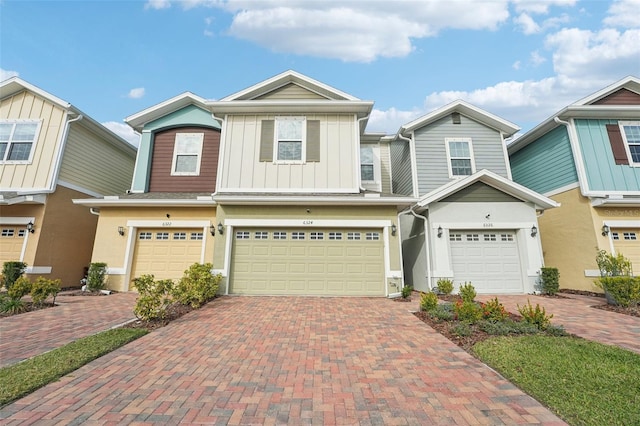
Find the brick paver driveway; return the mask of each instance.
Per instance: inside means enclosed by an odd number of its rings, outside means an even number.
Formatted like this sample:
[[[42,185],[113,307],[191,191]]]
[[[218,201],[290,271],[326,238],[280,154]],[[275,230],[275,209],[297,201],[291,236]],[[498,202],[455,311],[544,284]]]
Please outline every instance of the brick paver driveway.
[[[159,330],[153,332],[2,409],[2,424],[36,423],[57,424],[178,424],[446,424],[565,424],[540,404],[409,313],[418,303],[399,303],[380,298],[223,297]]]

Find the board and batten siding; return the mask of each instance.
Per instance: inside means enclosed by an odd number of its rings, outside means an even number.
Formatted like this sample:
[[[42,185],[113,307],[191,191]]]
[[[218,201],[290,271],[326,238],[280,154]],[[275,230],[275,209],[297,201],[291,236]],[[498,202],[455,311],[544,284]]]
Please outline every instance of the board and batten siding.
[[[503,202],[522,202],[522,201],[512,196],[494,188],[481,182],[477,182],[456,192],[440,201],[443,202],[480,202],[484,203]]]
[[[389,144],[385,143],[380,143],[380,159],[381,181],[381,192],[387,194],[392,194],[391,171],[391,167],[390,148]]]
[[[13,164],[0,164],[0,187],[4,190],[44,189],[51,186],[50,180],[58,153],[61,136],[64,131],[66,114],[63,109],[48,101],[28,91],[23,91],[0,101],[0,120],[27,119],[41,121],[40,127],[33,150],[31,163]]]
[[[565,126],[559,126],[532,143],[511,155],[510,160],[513,180],[539,193],[544,194],[559,188],[578,182],[577,172],[567,132]]]
[[[640,168],[623,165],[616,165],[606,127],[607,124],[618,124],[618,120],[576,119],[575,124],[580,149],[585,166],[589,190],[600,191],[610,190],[619,191],[640,191]]]
[[[505,178],[509,178],[507,169],[508,165],[503,147],[504,142],[499,132],[465,116],[461,115],[461,124],[453,124],[450,116],[445,117],[415,131],[416,158],[419,195],[424,195],[445,184],[450,181],[445,142],[445,138],[471,138],[476,172],[485,169],[497,174]]]
[[[402,195],[413,196],[411,152],[410,147],[408,142],[401,140],[395,140],[390,143],[390,156],[392,187],[392,193]]]
[[[103,195],[112,195],[124,193],[130,186],[134,167],[135,157],[109,143],[104,142],[92,133],[76,123],[72,123],[68,136],[59,176],[59,180],[70,183]]]
[[[276,120],[276,115],[260,115],[240,116],[228,116],[225,129],[225,139],[222,156],[224,162],[220,170],[221,175],[219,192],[230,191],[261,191],[282,190],[309,192],[359,192],[355,174],[360,172],[356,154],[356,122],[354,115],[306,115],[306,121],[320,120],[320,161],[307,161],[302,163],[280,164],[270,161],[260,161],[260,144],[263,121]]]
[[[256,100],[291,100],[295,99],[302,100],[315,99],[322,100],[326,100],[326,98],[320,95],[302,87],[292,83],[291,83],[278,89],[276,89],[262,96],[257,97]]]

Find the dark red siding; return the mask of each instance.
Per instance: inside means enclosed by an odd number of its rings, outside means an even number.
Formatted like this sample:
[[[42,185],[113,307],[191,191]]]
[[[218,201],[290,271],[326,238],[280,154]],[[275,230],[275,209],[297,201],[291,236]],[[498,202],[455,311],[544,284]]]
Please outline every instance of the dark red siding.
[[[215,188],[220,142],[220,131],[215,129],[198,127],[183,127],[157,132],[154,137],[154,141],[149,186],[149,192],[215,192]],[[171,170],[176,133],[204,133],[202,156],[199,176],[171,176]]]
[[[600,99],[593,103],[595,105],[640,105],[640,94],[631,91],[623,88],[605,97]]]

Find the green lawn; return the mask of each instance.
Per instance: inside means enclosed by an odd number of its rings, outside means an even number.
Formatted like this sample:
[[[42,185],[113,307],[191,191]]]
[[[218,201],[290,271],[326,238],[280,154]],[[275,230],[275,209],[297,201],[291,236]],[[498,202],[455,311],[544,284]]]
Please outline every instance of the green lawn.
[[[91,361],[124,345],[129,342],[138,338],[147,333],[145,329],[113,329],[78,340],[59,348],[17,364],[0,369],[0,406],[3,406],[44,386],[77,369]]]
[[[640,355],[620,348],[572,337],[556,337],[533,335],[520,337],[498,337],[483,341],[474,346],[473,351],[479,358],[572,425],[640,425]]]

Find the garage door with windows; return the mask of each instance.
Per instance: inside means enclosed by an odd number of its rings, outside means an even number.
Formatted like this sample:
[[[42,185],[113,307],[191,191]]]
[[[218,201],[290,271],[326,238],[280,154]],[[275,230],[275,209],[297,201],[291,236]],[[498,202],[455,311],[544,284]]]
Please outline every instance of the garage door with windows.
[[[613,242],[615,253],[621,253],[632,262],[632,268],[640,270],[640,240],[638,239],[640,236],[640,230],[631,228],[632,229],[622,228],[611,229],[611,238]]]
[[[1,228],[0,239],[0,261],[3,263],[9,261],[20,261],[27,231],[24,226],[6,226],[6,225]]]
[[[204,237],[202,228],[192,229],[173,229],[162,228],[158,229],[139,229],[137,233],[131,272],[132,279],[145,274],[153,274],[156,279],[178,279],[182,277],[184,272],[190,265],[201,261],[203,250]]]
[[[458,285],[470,281],[478,293],[523,293],[523,283],[521,263],[517,245],[515,231],[495,231],[489,232],[477,230],[457,231],[452,230],[449,235],[452,265],[454,276],[454,280]]]
[[[230,293],[241,294],[270,295],[385,296],[384,249],[381,229],[277,229],[239,228],[234,231],[230,285]]]

